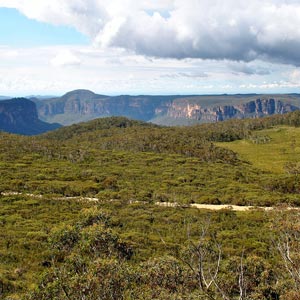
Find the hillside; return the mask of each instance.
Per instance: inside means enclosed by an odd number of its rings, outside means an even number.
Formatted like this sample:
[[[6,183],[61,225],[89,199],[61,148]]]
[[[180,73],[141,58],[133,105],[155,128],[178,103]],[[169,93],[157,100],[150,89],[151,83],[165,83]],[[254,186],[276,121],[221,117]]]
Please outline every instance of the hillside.
[[[4,100],[0,102],[0,130],[7,132],[28,135],[33,135],[40,134],[44,132],[56,129],[62,126],[58,124],[51,124],[41,121],[38,117],[37,110],[34,102],[24,98],[14,98],[16,99]]]
[[[263,170],[280,174],[288,172],[298,172],[300,157],[300,129],[287,126],[278,126],[270,129],[265,129],[254,133],[245,139],[227,143],[219,143],[218,145],[226,148],[238,153],[241,159],[251,162],[254,166]],[[294,171],[292,171],[292,166],[294,166]]]
[[[230,146],[252,141],[245,149],[267,165],[266,154],[270,150],[270,160],[277,161],[276,149],[280,142],[281,165],[293,165],[298,156],[297,136],[300,123],[300,112],[296,112],[256,119],[235,120],[184,127],[164,127],[120,117],[110,117],[65,127],[37,136],[22,136],[0,132],[0,223],[3,229],[0,234],[0,294],[3,299],[66,299],[76,300],[80,296],[90,300],[103,299],[216,299],[240,299],[240,290],[255,299],[289,299],[298,293],[295,283],[297,279],[291,276],[284,263],[284,254],[277,249],[285,246],[282,236],[288,235],[291,242],[289,251],[297,264],[300,246],[298,238],[299,210],[285,210],[287,206],[300,207],[298,173],[287,169],[264,168],[262,164]],[[213,211],[191,208],[194,203],[241,205],[251,205],[251,210],[238,212],[228,209]],[[219,288],[199,284],[199,271],[210,281],[214,269],[214,279]],[[256,140],[263,147],[255,150]],[[255,206],[275,208],[267,210]],[[244,284],[239,283],[242,273]],[[199,268],[199,259],[204,262]]]
[[[261,117],[276,114],[281,114],[293,111],[299,109],[300,105],[300,96],[296,94],[284,95],[257,95],[253,94],[237,95],[184,96],[177,95],[171,96],[151,96],[147,95],[133,96],[126,95],[120,96],[111,96],[99,95],[87,90],[76,90],[67,93],[61,97],[43,100],[39,99],[32,99],[37,105],[39,117],[43,120],[49,122],[57,122],[66,125],[68,125],[101,117],[114,116],[123,116],[134,119],[165,125],[187,125],[195,123],[202,123],[222,121],[233,118],[243,119],[246,118]]]

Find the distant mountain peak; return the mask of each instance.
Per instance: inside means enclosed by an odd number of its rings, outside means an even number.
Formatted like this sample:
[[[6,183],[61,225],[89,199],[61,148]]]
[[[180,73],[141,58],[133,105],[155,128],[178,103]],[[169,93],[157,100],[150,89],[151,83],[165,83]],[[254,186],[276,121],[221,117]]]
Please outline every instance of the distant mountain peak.
[[[75,90],[68,92],[61,97],[61,98],[66,99],[73,99],[86,100],[98,98],[107,97],[109,96],[99,95],[89,90],[83,89],[78,89],[76,90]]]
[[[97,95],[94,92],[86,89],[75,89],[77,90],[70,91],[63,95],[64,98],[64,96],[75,95],[73,94],[80,95]]]

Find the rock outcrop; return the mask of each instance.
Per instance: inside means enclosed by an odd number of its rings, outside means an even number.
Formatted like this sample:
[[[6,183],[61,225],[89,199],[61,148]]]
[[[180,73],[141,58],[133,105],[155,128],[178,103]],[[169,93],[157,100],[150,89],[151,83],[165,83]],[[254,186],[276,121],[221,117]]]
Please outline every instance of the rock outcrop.
[[[241,104],[233,105],[229,105],[209,107],[203,107],[197,104],[181,103],[177,101],[171,105],[166,114],[171,118],[184,118],[193,119],[204,122],[215,122],[222,121],[234,118],[242,119],[245,118],[257,118],[271,115],[276,114],[282,114],[294,111],[300,108],[289,103],[285,103],[280,100],[270,99],[264,98],[266,99],[259,99],[245,103]]]
[[[26,135],[33,135],[56,129],[62,126],[58,124],[49,124],[40,120],[38,117],[38,115],[35,103],[25,98],[14,98],[16,99],[6,100],[0,101],[0,130],[2,131]]]

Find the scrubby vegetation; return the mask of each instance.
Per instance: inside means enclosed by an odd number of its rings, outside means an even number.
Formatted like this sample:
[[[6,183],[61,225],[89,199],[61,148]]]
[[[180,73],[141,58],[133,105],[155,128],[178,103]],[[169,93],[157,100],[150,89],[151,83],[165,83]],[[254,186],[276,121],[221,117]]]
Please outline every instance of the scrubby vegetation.
[[[0,133],[0,223],[2,228],[0,242],[0,294],[3,299],[248,299],[299,299],[300,282],[299,271],[299,211],[284,208],[299,205],[299,134],[300,117],[298,111],[288,115],[249,120],[234,120],[222,123],[170,128],[119,118],[108,118],[63,128],[41,136],[29,137]],[[188,207],[191,203],[227,204],[277,207],[270,212],[260,208],[238,213],[229,209],[219,211],[198,210]],[[171,202],[179,205],[175,207],[157,206],[156,202]]]

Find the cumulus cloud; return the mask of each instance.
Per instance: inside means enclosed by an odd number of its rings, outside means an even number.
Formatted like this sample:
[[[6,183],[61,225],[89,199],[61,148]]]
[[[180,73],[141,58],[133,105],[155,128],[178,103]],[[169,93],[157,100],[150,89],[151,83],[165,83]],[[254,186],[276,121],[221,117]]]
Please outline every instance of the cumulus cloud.
[[[165,58],[199,58],[204,59],[242,61],[248,62],[257,59],[296,65],[300,66],[300,2],[295,0],[197,0],[155,0],[151,1],[143,0],[69,0],[0,0],[0,6],[16,8],[28,17],[49,23],[72,26],[89,37],[98,47],[117,47],[126,49],[142,55]]]
[[[56,67],[77,66],[81,64],[81,63],[80,59],[71,51],[67,49],[61,51],[51,60],[51,64]]]

